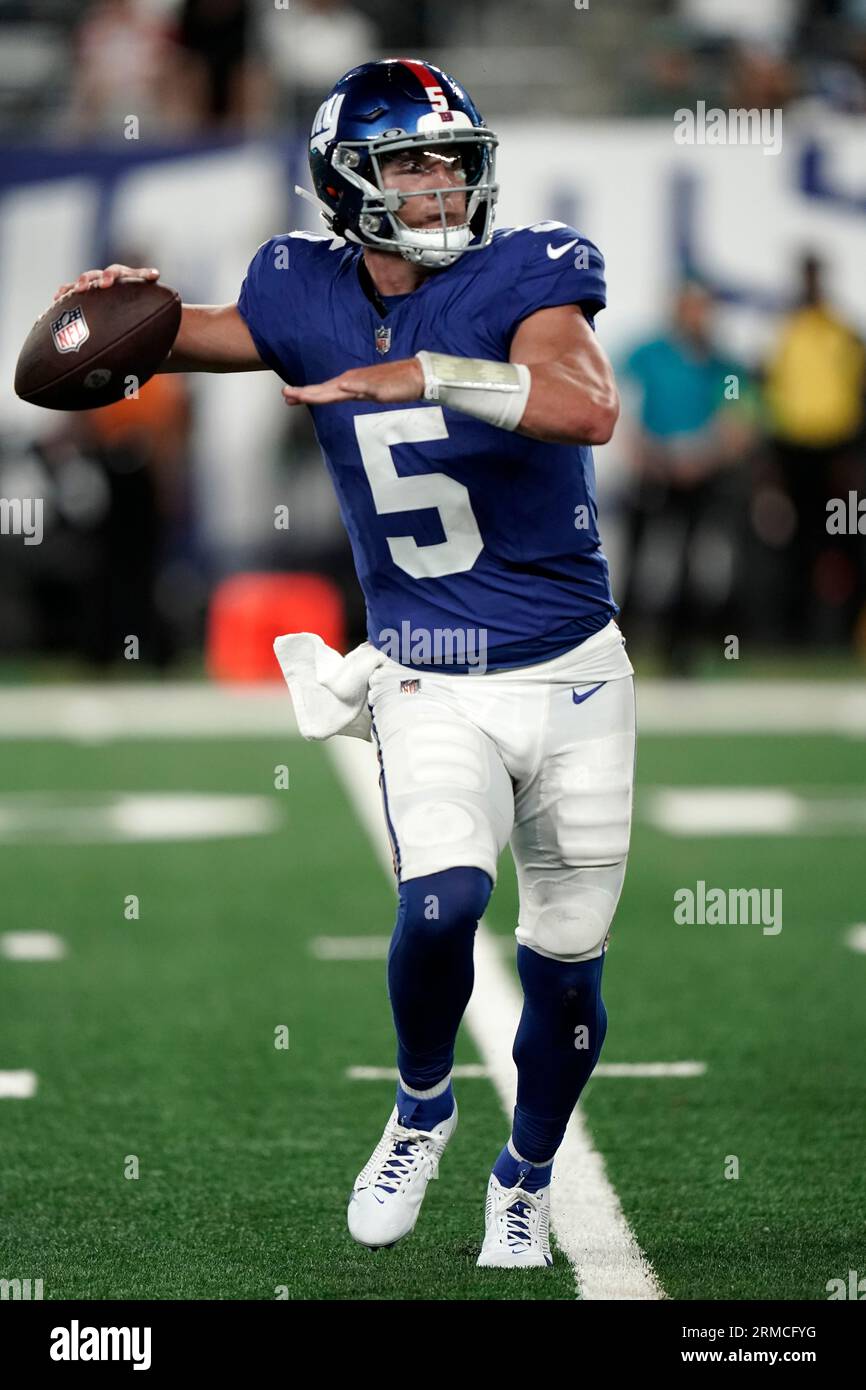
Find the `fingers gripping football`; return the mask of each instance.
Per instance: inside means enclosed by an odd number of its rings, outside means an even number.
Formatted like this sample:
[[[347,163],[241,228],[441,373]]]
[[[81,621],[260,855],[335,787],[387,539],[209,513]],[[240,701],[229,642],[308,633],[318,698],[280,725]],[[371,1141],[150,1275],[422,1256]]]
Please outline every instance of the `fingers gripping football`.
[[[131,280],[156,281],[159,277],[159,270],[155,268],[133,268],[115,263],[103,269],[94,269],[83,272],[74,281],[61,285],[54,294],[54,302],[72,290],[79,291],[95,288],[109,288],[117,282]]]

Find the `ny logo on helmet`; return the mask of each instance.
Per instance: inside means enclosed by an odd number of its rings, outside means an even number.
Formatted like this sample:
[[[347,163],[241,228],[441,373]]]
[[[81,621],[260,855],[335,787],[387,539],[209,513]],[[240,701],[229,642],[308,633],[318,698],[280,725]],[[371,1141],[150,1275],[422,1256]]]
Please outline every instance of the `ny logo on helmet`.
[[[328,143],[333,139],[336,133],[340,111],[346,95],[341,93],[330,97],[321,104],[315,116],[311,132],[310,147],[311,151],[324,154]]]

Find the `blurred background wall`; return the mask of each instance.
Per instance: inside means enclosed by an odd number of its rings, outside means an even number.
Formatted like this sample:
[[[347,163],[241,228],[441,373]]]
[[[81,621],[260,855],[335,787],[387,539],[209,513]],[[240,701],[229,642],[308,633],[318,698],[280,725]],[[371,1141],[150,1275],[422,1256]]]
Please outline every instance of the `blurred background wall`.
[[[866,653],[866,534],[827,532],[827,499],[866,496],[863,340],[866,335],[866,6],[863,0],[683,0],[495,3],[281,0],[0,0],[0,498],[44,497],[46,534],[38,547],[0,536],[0,669],[7,674],[73,663],[106,668],[119,660],[122,632],[141,632],[143,664],[167,669],[199,663],[208,599],[220,579],[239,570],[313,571],[332,577],[345,593],[351,643],[364,638],[363,610],[334,499],[307,420],[286,409],[273,375],[159,377],[144,388],[134,422],[123,408],[66,417],[22,404],[10,389],[19,345],[61,281],[108,261],[156,265],[189,303],[235,300],[248,262],[262,240],[287,229],[323,230],[293,185],[308,185],[305,134],[318,104],[341,72],[363,60],[413,51],[443,65],[465,84],[500,137],[498,226],[567,221],[596,242],[606,255],[609,301],[597,329],[619,372],[625,409],[612,443],[596,452],[603,534],[632,650],[675,671],[693,670],[720,633],[736,633],[769,651],[858,660]],[[783,112],[781,149],[676,143],[675,112],[701,103]],[[289,530],[274,529],[274,507],[289,506]],[[716,386],[732,380],[722,408]]]

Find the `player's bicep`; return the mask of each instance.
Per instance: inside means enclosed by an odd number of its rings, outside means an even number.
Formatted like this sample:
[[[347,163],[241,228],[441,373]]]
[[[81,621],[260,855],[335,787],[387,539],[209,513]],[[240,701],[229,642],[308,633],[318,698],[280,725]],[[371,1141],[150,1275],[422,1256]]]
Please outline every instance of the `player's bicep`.
[[[583,361],[590,361],[599,366],[605,364],[612,378],[613,372],[608,359],[583,311],[578,304],[539,309],[522,320],[515,330],[510,347],[509,360],[531,366],[546,362],[560,362],[572,360],[579,366]]]
[[[606,354],[578,304],[539,309],[523,319],[513,334],[509,360],[525,364],[531,369],[531,391],[520,429],[536,438],[573,443],[605,443],[610,438],[619,413],[619,400],[614,371]]]
[[[232,372],[268,369],[268,364],[262,360],[249,329],[236,304],[222,305],[183,305],[180,328],[171,353],[160,370],[166,372],[192,371]]]

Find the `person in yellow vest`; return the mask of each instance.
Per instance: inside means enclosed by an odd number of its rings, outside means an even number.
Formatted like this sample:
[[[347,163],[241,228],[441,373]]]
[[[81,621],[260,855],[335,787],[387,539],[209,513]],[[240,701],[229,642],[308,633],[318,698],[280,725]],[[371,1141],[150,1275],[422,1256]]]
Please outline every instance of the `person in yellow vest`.
[[[846,498],[850,489],[864,495],[866,447],[866,350],[855,332],[828,303],[823,290],[823,265],[817,257],[808,254],[801,262],[801,302],[785,319],[765,374],[765,397],[773,448],[783,485],[793,506],[797,527],[788,553],[787,610],[787,637],[796,641],[804,637],[848,635],[864,600],[865,539],[857,534],[837,536],[828,531],[828,503],[834,498]]]

